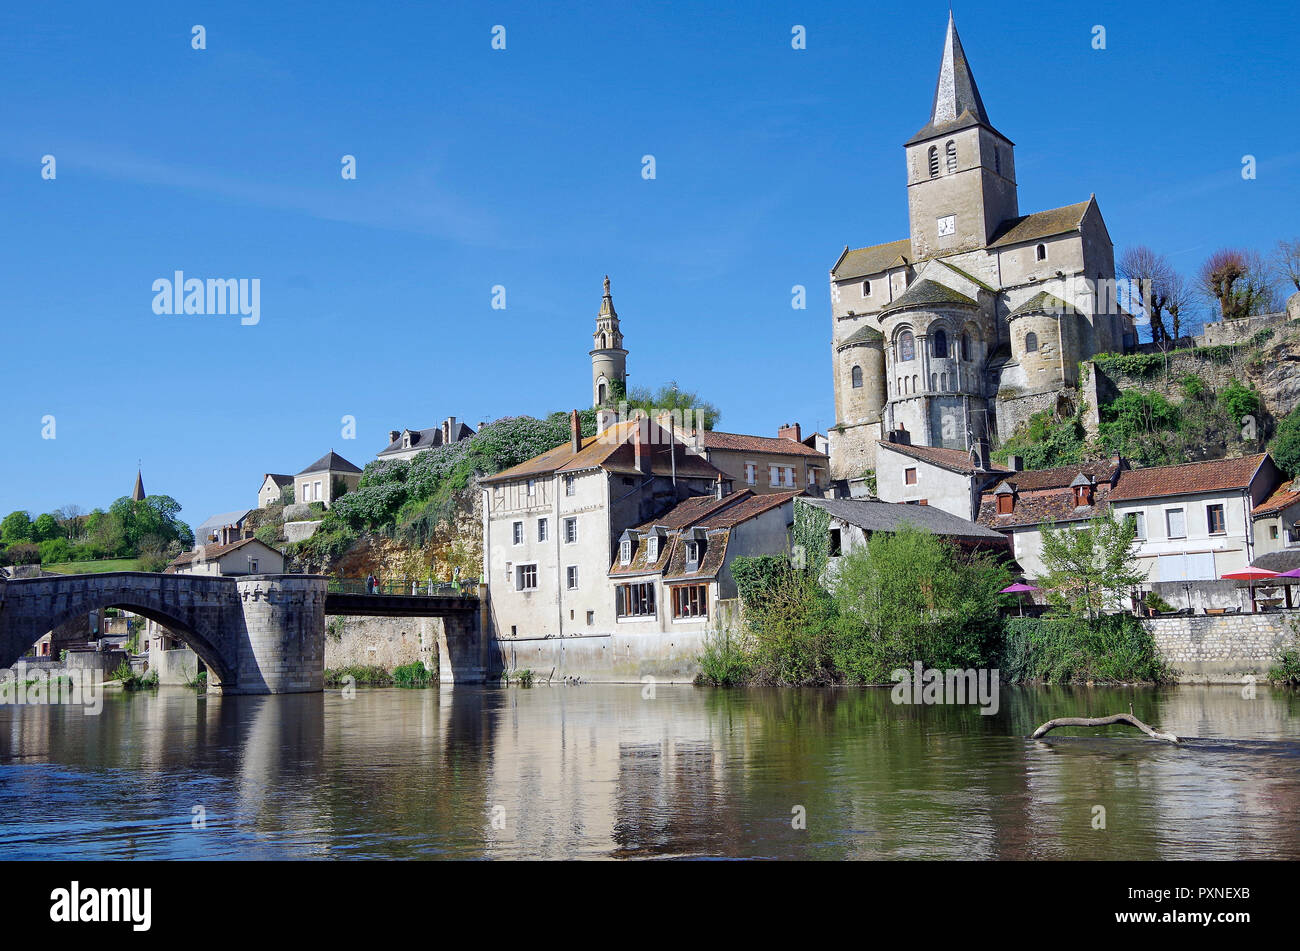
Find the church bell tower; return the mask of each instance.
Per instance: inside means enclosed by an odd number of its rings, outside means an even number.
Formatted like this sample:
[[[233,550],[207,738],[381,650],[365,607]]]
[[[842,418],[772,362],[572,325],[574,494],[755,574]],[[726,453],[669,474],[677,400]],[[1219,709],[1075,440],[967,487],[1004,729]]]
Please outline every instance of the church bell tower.
[[[986,248],[1004,221],[1019,216],[1014,164],[1014,144],[991,125],[950,12],[930,121],[906,143],[910,231],[913,261]]]
[[[609,276],[604,277],[604,293],[593,336],[593,348],[590,352],[592,365],[593,407],[611,406],[626,396],[626,364],[627,350],[623,348],[623,339],[619,324],[619,319],[612,302]]]

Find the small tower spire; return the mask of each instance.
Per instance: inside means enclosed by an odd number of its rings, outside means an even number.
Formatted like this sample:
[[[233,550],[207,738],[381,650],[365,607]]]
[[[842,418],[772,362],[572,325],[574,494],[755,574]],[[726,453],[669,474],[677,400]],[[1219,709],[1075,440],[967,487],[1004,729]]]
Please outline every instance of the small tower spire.
[[[625,365],[627,352],[624,348],[618,315],[613,305],[609,276],[605,275],[603,283],[603,297],[596,320],[596,329],[593,335],[593,348],[590,352],[593,374],[593,406],[598,407],[613,404],[625,390]]]
[[[142,471],[138,464],[137,476],[131,498],[136,501],[141,501],[145,499],[145,492],[142,479]]]
[[[968,112],[974,121],[992,128],[955,25],[951,8],[929,124],[912,141],[922,138],[929,133],[936,133],[937,128],[954,122]]]

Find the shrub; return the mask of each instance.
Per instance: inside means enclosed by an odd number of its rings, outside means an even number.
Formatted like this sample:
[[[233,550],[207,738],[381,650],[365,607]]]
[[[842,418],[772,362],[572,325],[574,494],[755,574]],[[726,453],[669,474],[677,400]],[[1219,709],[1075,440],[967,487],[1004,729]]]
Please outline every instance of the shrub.
[[[752,675],[752,666],[749,655],[741,638],[726,631],[706,636],[704,650],[697,660],[702,670],[695,680],[699,684],[718,686],[733,686],[745,683]]]
[[[1279,424],[1273,441],[1270,446],[1271,453],[1280,468],[1294,478],[1300,478],[1300,405],[1285,416]]]
[[[1235,423],[1240,424],[1246,416],[1259,417],[1262,403],[1260,395],[1253,387],[1248,387],[1233,378],[1218,394],[1218,403]]]
[[[1175,673],[1158,655],[1153,638],[1137,618],[1127,613],[1103,616],[1091,621],[1083,618],[1009,618],[1005,625],[1005,635],[998,664],[1001,673],[1012,682],[1040,681],[1048,683],[1092,682],[1170,682]]]
[[[387,670],[381,667],[356,665],[338,669],[327,669],[324,673],[324,686],[335,687],[344,686],[345,678],[351,677],[356,685],[381,686],[390,686],[394,680]]]
[[[394,684],[399,687],[426,687],[436,682],[432,673],[427,669],[422,661],[414,661],[414,662],[396,667],[392,673],[392,679]]]

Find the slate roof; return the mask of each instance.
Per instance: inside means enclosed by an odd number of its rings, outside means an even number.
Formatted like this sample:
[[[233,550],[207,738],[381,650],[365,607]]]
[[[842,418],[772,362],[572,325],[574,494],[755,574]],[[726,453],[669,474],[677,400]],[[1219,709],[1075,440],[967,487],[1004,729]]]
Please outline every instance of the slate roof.
[[[1117,457],[1106,460],[1094,460],[1050,469],[1017,471],[1007,476],[1003,481],[1010,483],[1019,493],[1056,488],[1068,488],[1080,473],[1090,476],[1096,484],[1112,483],[1119,472],[1127,468],[1127,462]]]
[[[639,472],[635,464],[635,449],[632,442],[639,424],[647,426],[648,449],[651,455],[651,472],[656,475],[667,475],[673,472],[673,458],[668,454],[670,437],[667,431],[653,422],[644,422],[634,419],[617,423],[599,434],[581,439],[579,451],[575,452],[569,441],[515,466],[481,480],[485,484],[587,469],[600,468],[613,472],[630,474]],[[673,446],[677,476],[683,478],[703,478],[716,479],[721,473],[700,455],[687,450],[683,443],[675,439]]]
[[[332,449],[326,454],[309,466],[299,471],[299,475],[324,471],[356,473],[361,473],[362,470],[336,453]]]
[[[686,553],[686,544],[680,536],[676,537],[666,566],[663,573],[664,580],[678,582],[695,580],[706,581],[716,578],[724,563],[731,533],[726,530],[708,532],[704,541],[704,552],[694,570],[687,570]]]
[[[979,472],[993,477],[1012,475],[1012,471],[996,466],[988,470],[978,470],[972,460],[970,451],[896,443],[880,440],[877,444],[884,448],[962,475],[971,475]]]
[[[984,126],[996,132],[991,125],[963,48],[950,9],[950,15],[932,108],[930,121],[908,141],[908,145],[976,124]]]
[[[1007,543],[1005,536],[982,525],[972,522],[933,506],[886,502],[862,499],[821,499],[808,497],[800,499],[800,504],[811,505],[825,510],[833,517],[857,526],[868,532],[897,532],[903,525],[910,525],[937,535],[972,541]]]
[[[973,307],[979,306],[976,301],[953,289],[930,279],[921,279],[914,282],[898,297],[881,309],[881,315],[906,308],[940,305],[945,306],[957,305]]]
[[[201,540],[211,531],[215,531],[227,525],[239,526],[251,512],[251,508],[212,515],[197,527],[196,538]]]
[[[842,350],[852,346],[883,346],[884,338],[882,332],[865,324],[837,345],[837,349]]]
[[[1002,223],[989,244],[989,248],[1002,248],[1079,231],[1086,208],[1091,204],[1091,200],[1010,219]]]
[[[998,514],[995,490],[986,490],[982,495],[977,519],[981,525],[1000,530],[1090,519],[1106,510],[1112,491],[1111,482],[1098,480],[1094,492],[1092,505],[1076,506],[1074,492],[1068,485],[1016,493],[1012,514]]]
[[[827,458],[825,454],[802,442],[782,437],[767,437],[706,430],[701,433],[701,439],[705,449],[729,450],[753,453],[764,453]]]
[[[1290,483],[1285,483],[1281,486],[1266,500],[1254,509],[1253,514],[1256,517],[1275,515],[1300,502],[1300,480]]]
[[[1112,501],[1129,500],[1239,490],[1247,489],[1267,456],[1267,452],[1234,459],[1210,460],[1180,465],[1128,470],[1122,473],[1115,490],[1111,495]]]
[[[264,476],[263,485],[267,479],[271,479],[277,487],[283,488],[293,483],[294,479],[292,475],[272,473],[266,473]]]
[[[835,280],[847,280],[872,276],[909,263],[911,248],[910,237],[899,240],[852,250],[846,248],[830,273]]]
[[[411,445],[403,448],[402,441],[402,433],[384,449],[377,453],[377,457],[419,449],[431,448],[442,444],[442,426],[416,430],[407,430],[411,436]],[[474,430],[465,423],[458,421],[453,434],[453,442],[469,438],[475,434]]]
[[[1065,301],[1043,290],[1031,297],[1007,315],[1008,320],[1031,314],[1041,314],[1058,317],[1066,314],[1079,316],[1077,309]]]

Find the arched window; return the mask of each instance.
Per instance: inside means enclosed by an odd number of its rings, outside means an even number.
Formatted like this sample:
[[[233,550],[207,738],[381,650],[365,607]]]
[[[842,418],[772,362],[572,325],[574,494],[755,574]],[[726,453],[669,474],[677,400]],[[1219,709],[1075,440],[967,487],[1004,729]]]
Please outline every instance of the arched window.
[[[946,154],[947,174],[954,174],[957,170],[957,154],[955,142],[951,140],[946,145]]]
[[[852,388],[861,388],[863,385],[863,376],[861,366],[853,366],[851,372]]]
[[[598,384],[597,399],[598,403],[603,405],[606,401],[607,397],[607,392],[606,383],[602,381]]]
[[[907,362],[915,359],[915,341],[912,332],[905,330],[899,336],[897,346],[897,360],[900,362]]]
[[[1025,352],[1033,352],[1038,350],[1038,339],[1035,333],[1030,332],[1026,335],[1025,342]]]
[[[937,329],[932,336],[932,348],[933,356],[937,358],[948,358],[948,343],[946,333],[943,329]]]
[[[607,344],[607,337],[603,332],[600,337],[600,349],[606,349],[608,345]]]
[[[1036,261],[1045,261],[1047,258],[1047,250],[1045,244],[1040,243],[1036,247],[1035,251]]]
[[[871,284],[870,280],[864,280],[862,284],[862,296],[865,297],[869,296],[871,292]]]
[[[937,146],[932,146],[929,151],[929,172],[930,178],[937,178],[940,170],[939,155]]]
[[[962,333],[960,339],[960,357],[962,361],[970,361],[970,352],[969,337],[967,333]]]

